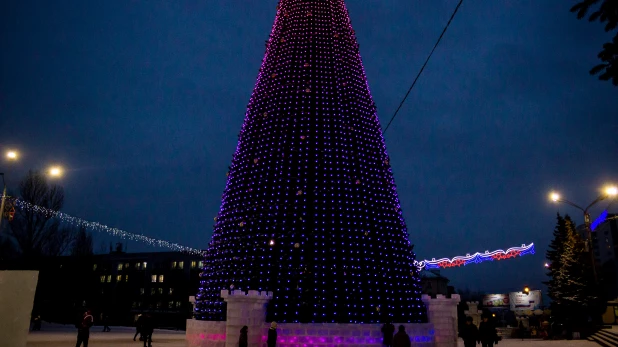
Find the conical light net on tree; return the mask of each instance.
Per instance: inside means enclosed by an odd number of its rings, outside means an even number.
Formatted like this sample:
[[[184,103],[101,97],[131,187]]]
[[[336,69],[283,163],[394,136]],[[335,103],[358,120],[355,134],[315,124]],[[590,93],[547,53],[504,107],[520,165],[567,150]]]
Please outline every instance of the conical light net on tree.
[[[424,320],[425,310],[421,300],[419,277],[413,263],[415,258],[408,236],[375,106],[369,90],[355,35],[343,0],[281,0],[254,90],[249,103],[231,166],[206,257],[196,304],[196,318],[204,320],[225,320],[226,308],[219,292],[224,289],[270,291],[275,295],[268,308],[268,320],[280,322],[313,322],[362,323],[378,322],[388,319],[395,322],[419,322]]]

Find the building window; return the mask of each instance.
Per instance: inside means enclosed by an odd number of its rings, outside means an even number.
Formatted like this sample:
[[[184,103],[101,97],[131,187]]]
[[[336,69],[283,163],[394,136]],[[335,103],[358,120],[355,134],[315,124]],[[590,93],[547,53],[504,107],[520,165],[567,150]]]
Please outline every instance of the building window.
[[[142,268],[144,271],[147,267],[147,262],[143,262],[142,264]]]
[[[174,307],[174,301],[170,301],[168,304],[168,308],[170,308],[170,309]]]
[[[135,300],[132,304],[132,308],[136,308],[138,306],[136,301]]]
[[[182,304],[183,303],[179,301],[177,302],[176,303],[176,307],[179,308],[180,308]]]
[[[151,282],[153,282],[153,283],[157,282],[157,275],[152,275],[151,278]]]
[[[141,265],[143,265],[139,262],[138,262],[136,263],[135,264],[135,268],[136,270],[140,270],[141,269]]]
[[[128,275],[125,275],[125,282],[128,282]]]
[[[174,290],[173,288],[169,288],[169,295],[172,295]]]
[[[174,269],[177,267],[177,262],[175,261],[173,261],[171,265],[171,268]]]
[[[156,308],[159,309],[162,307],[162,303],[161,302],[157,302],[156,304]]]
[[[163,294],[163,288],[158,288],[158,294]]]
[[[191,269],[195,269],[197,266],[197,261],[191,261]]]
[[[97,264],[93,264],[93,271],[96,271],[97,269]]]
[[[203,261],[199,261],[198,263],[198,267],[201,268],[203,268]]]
[[[100,278],[101,283],[104,283],[105,281],[105,276],[103,275],[101,275]]]
[[[154,295],[155,293],[155,288],[151,288],[151,295]]]
[[[145,293],[145,288],[140,288],[140,295],[144,295]]]
[[[111,275],[107,275],[107,282],[110,283],[111,281]]]
[[[121,282],[122,280],[122,275],[117,275],[116,280],[117,282]]]
[[[184,261],[179,261],[178,264],[178,269],[183,269],[184,267]]]
[[[123,268],[123,264],[121,263],[120,262],[117,266],[117,270],[122,270]]]
[[[125,263],[125,269],[129,269],[130,268],[130,264],[129,263]]]
[[[164,281],[164,275],[159,275],[158,278],[158,282],[163,283]]]

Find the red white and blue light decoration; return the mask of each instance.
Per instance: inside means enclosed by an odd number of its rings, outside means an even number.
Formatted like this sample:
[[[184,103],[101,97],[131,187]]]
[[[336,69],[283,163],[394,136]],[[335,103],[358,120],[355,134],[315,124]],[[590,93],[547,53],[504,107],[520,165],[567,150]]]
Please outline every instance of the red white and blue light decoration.
[[[433,269],[446,268],[459,267],[471,264],[476,264],[487,261],[494,261],[508,259],[535,253],[534,244],[530,242],[529,246],[524,244],[520,247],[513,247],[506,250],[496,250],[492,252],[486,251],[483,253],[468,254],[464,256],[457,256],[453,258],[445,258],[428,260],[424,260],[416,263],[419,269],[426,270]]]

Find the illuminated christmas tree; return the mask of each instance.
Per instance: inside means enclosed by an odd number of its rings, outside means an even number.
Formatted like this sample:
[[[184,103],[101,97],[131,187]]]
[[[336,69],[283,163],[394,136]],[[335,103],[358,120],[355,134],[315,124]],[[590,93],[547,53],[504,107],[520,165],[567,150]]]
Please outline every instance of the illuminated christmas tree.
[[[204,320],[225,320],[226,310],[219,293],[223,289],[273,291],[275,295],[268,308],[268,319],[280,322],[308,322],[371,323],[389,319],[395,322],[421,322],[426,314],[421,298],[418,272],[413,263],[415,258],[402,214],[376,109],[369,90],[355,35],[343,0],[281,0],[254,90],[249,103],[232,163],[227,174],[227,183],[207,254],[196,305],[196,318]]]

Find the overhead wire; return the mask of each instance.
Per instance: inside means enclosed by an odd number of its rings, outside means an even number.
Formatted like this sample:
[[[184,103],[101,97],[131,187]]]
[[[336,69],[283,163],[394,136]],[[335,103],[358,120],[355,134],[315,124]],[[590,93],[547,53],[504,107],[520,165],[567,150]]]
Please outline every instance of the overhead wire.
[[[396,110],[387,125],[383,131],[383,135],[386,132],[397,115],[412,90],[417,82],[420,76],[424,70],[433,54],[443,37],[451,23],[458,11],[464,0],[460,0],[443,30],[441,34],[436,42],[427,58],[419,71],[410,87]]]

